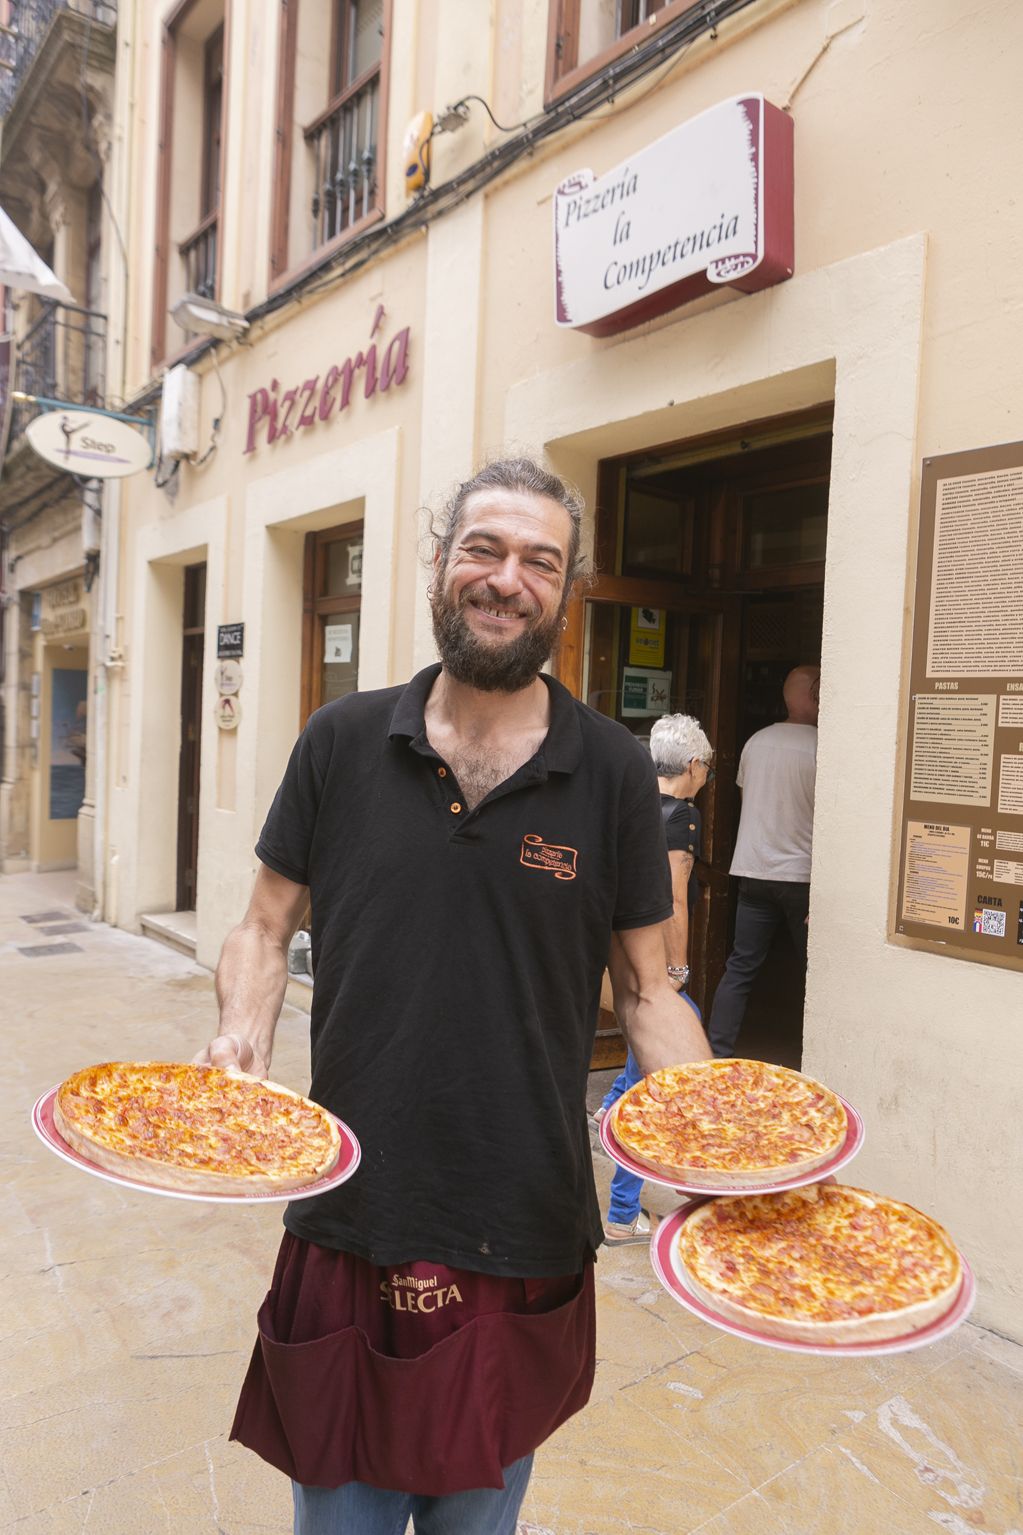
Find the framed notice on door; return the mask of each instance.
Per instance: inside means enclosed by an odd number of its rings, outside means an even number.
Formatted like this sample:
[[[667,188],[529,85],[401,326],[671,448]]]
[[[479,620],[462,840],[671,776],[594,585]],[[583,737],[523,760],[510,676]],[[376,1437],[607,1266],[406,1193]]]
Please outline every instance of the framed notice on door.
[[[1023,446],[1021,442],[924,460],[922,477],[918,564],[909,691],[894,938],[963,958],[1023,970]]]

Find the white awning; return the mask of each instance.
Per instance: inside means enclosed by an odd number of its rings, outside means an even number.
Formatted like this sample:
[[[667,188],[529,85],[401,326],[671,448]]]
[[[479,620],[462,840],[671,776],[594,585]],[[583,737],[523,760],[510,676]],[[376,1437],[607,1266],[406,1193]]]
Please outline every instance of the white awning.
[[[5,212],[0,207],[0,283],[13,289],[35,293],[65,303],[74,303],[72,294],[43,261]]]

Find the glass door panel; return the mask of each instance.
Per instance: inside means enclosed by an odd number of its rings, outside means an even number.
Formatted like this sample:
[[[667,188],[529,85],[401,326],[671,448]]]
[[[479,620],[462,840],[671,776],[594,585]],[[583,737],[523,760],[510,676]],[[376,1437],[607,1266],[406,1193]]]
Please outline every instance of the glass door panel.
[[[325,704],[357,690],[359,650],[359,611],[355,610],[347,613],[321,616],[319,621],[322,638],[321,650],[322,662],[320,694],[320,703]]]
[[[712,675],[720,615],[640,607],[589,600],[587,607],[584,696],[589,706],[623,724],[636,735],[646,737],[655,719],[666,713],[694,714],[707,728],[712,696]]]

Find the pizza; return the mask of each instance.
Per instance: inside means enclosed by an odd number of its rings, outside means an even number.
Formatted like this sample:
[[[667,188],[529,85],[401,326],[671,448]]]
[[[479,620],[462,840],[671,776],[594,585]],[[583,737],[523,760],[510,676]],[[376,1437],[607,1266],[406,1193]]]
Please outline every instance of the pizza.
[[[824,1344],[879,1341],[916,1332],[945,1314],[953,1303],[963,1277],[959,1253],[942,1226],[907,1204],[846,1185],[821,1183],[783,1192],[708,1200],[683,1220],[676,1247],[678,1274],[691,1294],[720,1316],[772,1337]]]
[[[699,1187],[751,1188],[810,1173],[834,1157],[846,1140],[848,1129],[846,1110],[836,1094],[799,1072],[758,1061],[728,1058],[666,1068],[653,1073],[624,1093],[611,1110],[611,1131],[622,1148],[638,1163],[661,1176]]]
[[[340,1135],[335,1121],[322,1107],[276,1084],[210,1066],[155,1062],[134,1063],[116,1062],[87,1067],[68,1078],[57,1090],[53,1112],[56,1129],[70,1147],[104,1170],[167,1189],[210,1194],[285,1191],[314,1182],[334,1168],[340,1153]]]

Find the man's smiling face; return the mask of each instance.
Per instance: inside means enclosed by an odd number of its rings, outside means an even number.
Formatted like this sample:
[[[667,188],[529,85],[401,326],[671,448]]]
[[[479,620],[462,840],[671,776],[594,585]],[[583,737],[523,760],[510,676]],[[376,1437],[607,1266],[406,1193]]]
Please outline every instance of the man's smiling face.
[[[547,497],[503,488],[475,492],[464,505],[447,561],[442,567],[438,556],[432,605],[434,631],[444,668],[457,680],[485,691],[516,691],[532,683],[555,646],[568,597],[567,566],[572,524],[564,507]]]

